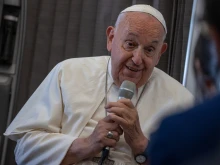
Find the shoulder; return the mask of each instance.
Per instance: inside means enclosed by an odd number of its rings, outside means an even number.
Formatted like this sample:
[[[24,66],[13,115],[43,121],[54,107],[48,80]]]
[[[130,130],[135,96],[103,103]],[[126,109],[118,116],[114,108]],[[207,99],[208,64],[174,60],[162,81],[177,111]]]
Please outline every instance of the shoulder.
[[[103,64],[104,65],[106,65],[108,61],[109,57],[110,56],[97,56],[95,57],[90,57],[74,58],[68,59],[62,62],[61,63],[62,67],[71,67],[69,66],[75,67],[79,66],[82,67],[86,65],[87,66],[97,67]]]
[[[51,72],[50,74],[54,74],[55,73],[60,81],[63,83],[72,82],[76,80],[80,82],[81,81],[91,81],[91,79],[98,79],[104,76],[106,72],[107,64],[110,57],[108,56],[100,56],[98,57],[92,57],[76,58],[68,59],[57,64]]]
[[[161,70],[157,68],[154,68],[152,75],[150,79],[150,81],[151,81],[162,88],[164,88],[162,89],[170,94],[175,96],[180,94],[180,91],[183,98],[185,96],[193,97],[193,95],[179,82]]]
[[[69,72],[74,73],[89,72],[98,70],[102,70],[102,69],[106,68],[106,66],[108,62],[109,56],[98,56],[94,57],[90,57],[74,58],[68,59],[61,62],[56,65],[56,66],[52,69],[63,73],[67,73]]]

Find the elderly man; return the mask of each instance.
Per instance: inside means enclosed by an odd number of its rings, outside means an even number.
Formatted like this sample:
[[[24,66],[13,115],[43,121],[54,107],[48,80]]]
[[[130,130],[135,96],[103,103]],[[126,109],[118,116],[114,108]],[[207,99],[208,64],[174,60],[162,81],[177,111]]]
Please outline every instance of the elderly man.
[[[174,109],[174,107],[183,107],[192,103],[193,99],[192,95],[178,82],[160,70],[154,67],[158,64],[161,55],[167,50],[167,45],[164,41],[167,31],[164,19],[160,12],[148,5],[134,5],[122,11],[119,16],[114,27],[111,26],[106,29],[107,37],[107,49],[111,52],[111,56],[86,58],[70,59],[60,63],[53,69],[39,87],[30,98],[8,128],[5,135],[18,142],[15,151],[16,160],[18,164],[79,164],[89,165],[100,161],[102,151],[105,146],[111,147],[108,157],[102,163],[107,164],[123,165],[127,164],[142,164],[146,163],[144,155],[141,155],[147,146],[149,134],[155,125],[154,122],[161,116],[171,113],[168,109]],[[128,80],[136,85],[137,90],[134,91],[134,95],[132,99],[122,99],[118,100],[118,94],[119,88],[124,80]]]

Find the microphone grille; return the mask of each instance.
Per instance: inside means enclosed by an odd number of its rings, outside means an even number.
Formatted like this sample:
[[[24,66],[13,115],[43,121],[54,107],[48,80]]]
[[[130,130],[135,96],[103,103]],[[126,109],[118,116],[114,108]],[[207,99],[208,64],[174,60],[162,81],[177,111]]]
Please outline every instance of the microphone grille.
[[[134,83],[130,81],[126,80],[124,81],[123,81],[120,87],[119,92],[119,99],[123,98],[132,99],[132,98],[134,94],[135,89],[136,91],[136,87],[135,83]]]

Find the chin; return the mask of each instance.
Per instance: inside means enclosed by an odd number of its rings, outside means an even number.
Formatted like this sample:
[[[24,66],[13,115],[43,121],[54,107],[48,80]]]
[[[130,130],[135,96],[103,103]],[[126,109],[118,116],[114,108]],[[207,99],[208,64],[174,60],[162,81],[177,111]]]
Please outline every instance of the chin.
[[[144,83],[140,83],[136,84],[137,87],[138,88],[144,85]]]
[[[128,80],[126,81],[130,81],[136,84],[137,87],[138,82],[136,82],[133,78],[125,77],[127,78],[123,78],[120,82],[120,86],[121,85],[123,81]]]

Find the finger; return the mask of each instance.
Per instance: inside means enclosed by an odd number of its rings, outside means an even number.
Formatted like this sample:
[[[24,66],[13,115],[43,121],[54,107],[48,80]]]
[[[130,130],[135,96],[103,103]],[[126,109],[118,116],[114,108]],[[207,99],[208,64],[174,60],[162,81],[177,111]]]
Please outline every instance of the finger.
[[[113,113],[112,113],[107,116],[110,118],[112,118],[110,119],[116,122],[114,123],[118,123],[117,124],[122,126],[122,128],[124,128],[126,124],[126,120],[123,118]]]
[[[115,129],[110,128],[109,131],[116,131],[117,132],[119,136],[123,134],[123,130],[118,123],[117,126]]]
[[[116,107],[112,107],[108,109],[105,110],[109,113],[113,113],[116,114],[116,115],[121,117],[121,115],[122,117],[125,112],[126,114],[127,109],[125,108]],[[113,121],[111,119],[111,118],[109,120]]]
[[[123,130],[119,125],[118,128],[114,131],[117,131],[119,135],[119,136],[123,134]]]
[[[130,99],[122,99],[118,100],[118,102],[123,104],[130,108],[134,108],[134,106]]]
[[[134,106],[130,99],[126,99],[125,98],[121,99],[116,102],[111,102],[107,103],[107,106],[106,104],[105,108],[118,107],[123,107],[127,106],[131,108],[134,108]]]
[[[105,142],[105,146],[111,147],[115,147],[117,143],[118,142],[114,139],[112,139],[106,138]]]
[[[104,123],[105,121],[106,127],[107,128],[111,127],[112,129],[116,129],[117,125],[118,126],[117,122],[116,124],[114,120],[112,120],[111,115],[113,114],[118,115],[116,116],[120,116],[119,113],[120,115],[119,111],[117,114],[115,113],[109,113],[108,116],[107,116],[103,119]],[[116,111],[118,110],[113,110]]]
[[[107,116],[102,119],[105,123],[115,123],[113,122],[115,121],[111,120],[112,119]]]
[[[119,133],[116,131],[108,131],[106,135],[106,138],[115,140],[117,143],[119,141],[120,137]],[[109,135],[109,132],[111,136],[107,136]]]
[[[120,131],[119,125],[119,124],[112,120],[110,116],[109,115],[107,116],[103,119],[104,123],[103,123],[105,131],[106,130],[111,130],[109,131],[117,130],[118,128],[119,131],[117,132],[121,133],[122,131],[121,129]]]
[[[119,102],[108,102],[106,106],[105,105],[106,110],[107,108],[116,107],[124,107],[125,105],[123,103]]]
[[[106,111],[110,114],[114,114],[120,117],[125,118],[131,118],[133,114],[136,114],[137,112],[137,110],[136,109],[128,108],[129,107],[124,108],[120,108],[112,107],[114,108],[106,109]],[[113,119],[108,119],[111,120]]]

